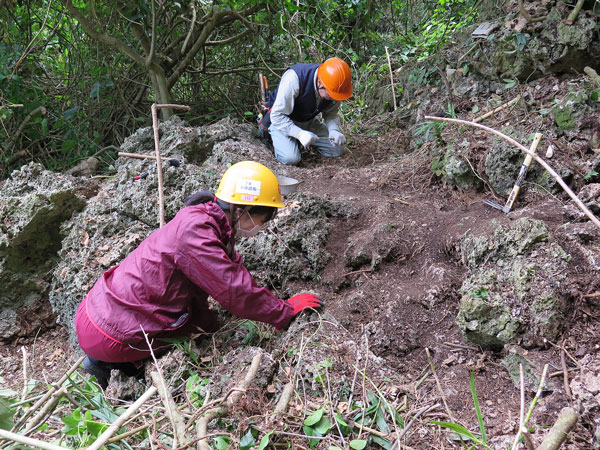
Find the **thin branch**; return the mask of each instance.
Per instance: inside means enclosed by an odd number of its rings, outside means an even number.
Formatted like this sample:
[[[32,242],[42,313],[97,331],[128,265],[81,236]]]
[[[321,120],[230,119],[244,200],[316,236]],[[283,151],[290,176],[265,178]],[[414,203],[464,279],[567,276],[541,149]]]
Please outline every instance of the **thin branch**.
[[[157,387],[152,386],[137,400],[103,432],[93,444],[85,450],[98,450],[120,429],[124,422],[128,420],[143,404],[157,392]]]
[[[38,448],[45,450],[70,450],[70,448],[60,446],[24,436],[19,434],[4,430],[0,428],[0,438]]]
[[[49,398],[53,395],[56,390],[62,386],[62,385],[79,366],[85,358],[85,356],[81,356],[71,367],[55,385],[52,385],[46,394],[35,403],[21,418],[17,424],[15,424],[11,431],[15,431],[19,429],[31,415],[47,402]]]
[[[521,422],[519,426],[519,430],[516,436],[511,450],[515,450],[518,446],[522,432],[527,432],[526,426],[540,397],[544,386],[545,381],[548,368],[548,364],[546,364],[543,369],[538,388],[536,394],[531,403],[527,413],[525,417]]]
[[[32,119],[33,116],[39,113],[43,116],[46,114],[46,108],[43,106],[39,106],[30,112],[24,119],[21,123],[16,131],[12,135],[6,147],[6,151],[9,152],[23,131],[28,122]]]
[[[557,181],[569,196],[574,200],[576,204],[599,229],[600,227],[600,221],[583,203],[569,187],[559,175],[555,172],[553,168],[544,161],[539,155],[535,154],[518,142],[502,133],[489,127],[476,123],[463,120],[430,116],[425,116],[426,120],[444,121],[454,123],[472,126],[483,129],[496,135],[509,142],[531,156],[547,170]]]
[[[545,20],[546,16],[539,17],[535,18],[531,17],[525,8],[523,2],[523,0],[518,0],[519,8],[519,10],[521,14],[525,18],[527,22],[537,22]]]
[[[262,351],[259,351],[253,358],[249,369],[244,379],[239,383],[238,390],[231,395],[224,405],[207,411],[200,419],[197,423],[197,434],[199,439],[198,446],[199,450],[210,450],[206,440],[208,423],[214,418],[227,413],[238,401],[243,391],[247,389],[250,384],[255,378],[259,368],[262,357]]]
[[[196,9],[194,2],[191,3],[192,13],[192,18],[190,28],[183,43],[180,53],[183,54],[188,44],[194,30],[196,19],[197,14]]]

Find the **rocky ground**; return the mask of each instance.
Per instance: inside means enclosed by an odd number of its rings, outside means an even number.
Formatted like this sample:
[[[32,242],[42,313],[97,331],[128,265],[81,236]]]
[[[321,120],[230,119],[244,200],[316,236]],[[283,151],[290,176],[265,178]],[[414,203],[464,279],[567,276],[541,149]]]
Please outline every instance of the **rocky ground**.
[[[169,355],[168,378],[175,392],[193,371],[208,381],[198,392],[216,398],[235,386],[256,354],[262,355],[260,373],[230,419],[238,428],[237,440],[250,425],[264,433],[270,430],[294,434],[274,434],[270,442],[307,448],[305,415],[323,407],[330,418],[334,408],[346,419],[354,417],[353,407],[373,407],[373,398],[386,399],[402,416],[369,416],[369,427],[389,439],[418,415],[402,439],[403,445],[417,449],[461,447],[459,439],[429,421],[455,422],[479,430],[469,381],[472,373],[491,448],[509,449],[517,431],[521,403],[519,365],[524,369],[525,403],[529,404],[535,395],[544,366],[548,365],[547,379],[529,424],[533,445],[538,446],[563,407],[571,405],[580,416],[563,449],[600,448],[600,231],[535,161],[509,215],[482,203],[487,198],[504,204],[525,155],[500,139],[473,127],[424,122],[424,115],[451,115],[470,120],[521,95],[519,102],[481,122],[529,146],[536,131],[544,134],[538,151],[597,216],[600,212],[600,122],[597,85],[587,77],[551,74],[515,85],[493,81],[480,61],[479,77],[453,68],[438,86],[422,85],[402,110],[380,114],[360,124],[345,123],[349,141],[347,153],[340,159],[325,159],[307,150],[299,167],[282,166],[273,158],[270,147],[256,137],[254,127],[227,119],[207,127],[191,127],[177,119],[161,124],[161,152],[182,164],[164,167],[166,218],[174,216],[185,196],[200,189],[213,189],[228,164],[247,159],[258,160],[279,174],[300,180],[298,192],[285,196],[286,206],[266,232],[238,244],[257,281],[283,298],[305,291],[319,293],[325,305],[322,311],[303,314],[287,331],[277,332],[261,324],[249,324],[220,311],[223,327],[215,335]],[[76,306],[100,274],[119,261],[158,226],[156,173],[137,181],[134,177],[153,166],[148,161],[121,157],[103,177],[58,175],[27,165],[2,185],[1,281],[7,288],[0,294],[1,386],[21,393],[24,378],[46,383],[58,379],[79,355],[71,325]],[[126,140],[120,150],[139,154],[153,152],[152,129],[145,127]],[[106,395],[113,399],[126,397],[142,387],[113,380]],[[270,414],[290,381],[295,393],[281,416]],[[369,438],[369,448],[391,448],[376,441],[377,433],[354,428],[354,437]],[[343,446],[336,431],[315,447]],[[588,15],[573,40],[590,38]],[[447,111],[449,82],[455,97],[454,111]],[[539,51],[555,64],[560,59],[555,53]],[[524,72],[533,65],[526,58],[517,65]],[[212,431],[225,428],[223,423],[212,424]],[[511,26],[527,31],[519,21]],[[499,44],[498,55],[508,52]]]

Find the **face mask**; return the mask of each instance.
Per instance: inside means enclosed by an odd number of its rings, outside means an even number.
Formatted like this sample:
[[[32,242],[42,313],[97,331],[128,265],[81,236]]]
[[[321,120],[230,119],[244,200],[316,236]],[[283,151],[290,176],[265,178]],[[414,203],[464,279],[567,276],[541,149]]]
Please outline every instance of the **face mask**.
[[[241,228],[240,222],[239,220],[236,224],[236,236],[243,237],[251,237],[256,236],[259,232],[260,230],[264,228],[264,224],[263,226],[256,225],[253,220],[251,215],[247,212],[249,218],[253,225],[253,227],[249,229],[247,229]]]

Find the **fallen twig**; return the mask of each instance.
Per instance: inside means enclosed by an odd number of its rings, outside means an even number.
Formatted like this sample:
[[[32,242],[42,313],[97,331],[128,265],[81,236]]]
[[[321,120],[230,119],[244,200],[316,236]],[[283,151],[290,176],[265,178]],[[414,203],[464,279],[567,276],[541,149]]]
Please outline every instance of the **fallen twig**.
[[[39,399],[21,418],[14,426],[10,431],[15,431],[19,429],[31,415],[47,402],[50,397],[54,394],[56,390],[62,386],[62,385],[79,366],[82,362],[86,356],[81,356],[73,365],[63,376],[56,384],[51,386],[46,394]]]
[[[118,152],[118,156],[134,158],[141,159],[149,159],[156,160],[156,155],[139,154],[122,152]],[[167,157],[161,156],[161,160],[168,160],[171,158]]]
[[[596,298],[600,298],[600,291],[594,293],[583,295],[583,298],[587,299]]]
[[[250,384],[255,378],[259,368],[262,357],[262,352],[258,352],[254,357],[246,375],[244,379],[239,383],[238,390],[235,392],[227,399],[225,404],[217,408],[214,408],[206,412],[197,423],[198,449],[201,450],[209,450],[210,448],[206,440],[208,423],[214,418],[227,413],[238,401],[243,391],[247,389]]]
[[[515,450],[518,446],[521,436],[522,432],[527,432],[526,425],[531,417],[534,408],[541,395],[545,381],[548,368],[548,364],[546,364],[543,369],[538,388],[536,394],[531,403],[527,413],[525,417],[520,421],[519,428],[518,432],[516,436],[513,444],[510,450]]]
[[[453,416],[453,415],[447,403],[441,384],[434,367],[433,360],[431,356],[428,348],[426,347],[425,349],[432,373],[435,379],[438,390],[447,413],[452,422],[457,423]]]
[[[480,128],[497,135],[498,136],[530,155],[548,171],[557,181],[569,196],[574,200],[576,204],[588,217],[600,230],[600,221],[583,203],[558,174],[554,170],[551,166],[546,163],[539,155],[535,154],[518,142],[502,133],[489,127],[476,123],[458,119],[445,118],[432,116],[425,116],[426,121],[427,120],[443,121],[468,125]]]
[[[167,388],[167,384],[154,353],[152,346],[144,329],[140,323],[140,326],[154,363],[156,370],[150,373],[153,383],[157,388],[162,401],[165,406],[166,411],[173,428],[174,438],[173,446],[176,447],[180,444],[185,444],[188,440],[186,437],[184,420],[177,410],[177,407]]]
[[[572,25],[576,19],[583,5],[585,0],[578,0],[578,1],[571,13],[569,15],[565,22],[568,25]]]
[[[517,102],[521,99],[521,93],[514,98],[508,102],[504,104],[499,106],[491,111],[488,112],[474,119],[474,122],[477,123],[490,117],[498,112],[499,112],[511,106]]]
[[[137,400],[120,416],[103,432],[93,444],[89,446],[86,450],[99,450],[120,428],[143,404],[157,392],[156,386],[152,386]]]
[[[570,407],[564,407],[561,411],[557,420],[550,430],[537,450],[557,450],[561,445],[565,439],[568,433],[575,425],[578,419],[578,416],[574,409]]]
[[[360,432],[364,431],[368,433],[382,438],[389,439],[391,438],[390,434],[384,433],[364,425],[360,423],[358,423],[352,420],[348,419],[347,422],[350,427],[355,427],[359,428]]]
[[[275,415],[283,414],[286,410],[289,403],[294,392],[294,384],[292,380],[285,385],[281,395],[275,407],[274,412]]]
[[[24,434],[26,435],[30,433],[37,425],[41,423],[43,418],[53,410],[64,395],[66,391],[66,387],[62,387],[53,394],[49,402],[32,418],[28,421],[25,427]]]
[[[37,439],[30,438],[19,434],[4,430],[0,428],[0,438],[19,443],[38,448],[46,450],[70,450],[69,448],[60,446],[42,441]]]
[[[579,362],[562,346],[556,344],[549,340],[545,338],[544,337],[544,342],[550,344],[554,347],[565,352],[565,353],[577,366],[580,370],[581,371],[583,371],[583,368]]]
[[[398,450],[400,443],[399,443],[415,421],[423,414],[437,408],[441,405],[438,402],[438,404],[427,406],[419,409],[411,419],[408,424],[404,427],[402,431],[398,436],[396,441],[390,450]]]

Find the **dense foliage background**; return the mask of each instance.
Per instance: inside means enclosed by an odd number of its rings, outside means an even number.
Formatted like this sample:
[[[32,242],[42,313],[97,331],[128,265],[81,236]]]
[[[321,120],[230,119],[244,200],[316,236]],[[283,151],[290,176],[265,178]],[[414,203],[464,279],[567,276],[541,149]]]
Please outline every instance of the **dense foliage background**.
[[[409,61],[429,59],[452,35],[452,31],[471,23],[480,8],[475,0],[400,1],[396,0],[268,0],[260,3],[241,0],[209,1],[125,1],[33,0],[25,2],[8,0],[0,3],[1,36],[0,42],[0,177],[5,178],[10,171],[31,160],[41,162],[51,170],[63,170],[90,156],[96,156],[109,164],[121,142],[137,128],[150,122],[150,104],[170,102],[191,105],[191,110],[184,118],[192,124],[208,123],[229,115],[255,121],[255,106],[259,99],[258,72],[265,73],[273,88],[284,68],[296,62],[318,62],[332,56],[341,56],[353,67],[355,95],[344,107],[344,113],[354,119],[371,113],[375,105],[369,105],[365,92],[376,82],[390,85],[386,46],[394,69]],[[421,71],[420,76],[426,78],[429,73]]]

